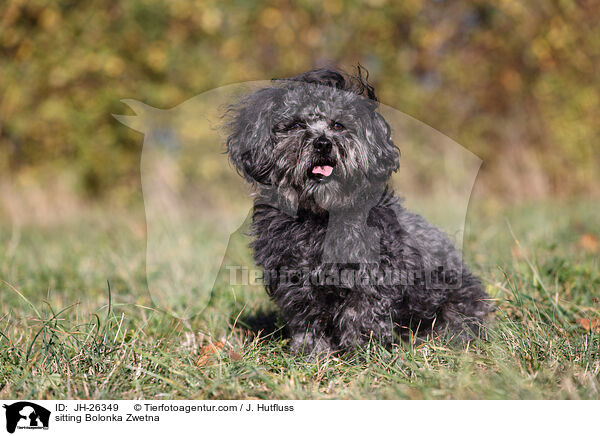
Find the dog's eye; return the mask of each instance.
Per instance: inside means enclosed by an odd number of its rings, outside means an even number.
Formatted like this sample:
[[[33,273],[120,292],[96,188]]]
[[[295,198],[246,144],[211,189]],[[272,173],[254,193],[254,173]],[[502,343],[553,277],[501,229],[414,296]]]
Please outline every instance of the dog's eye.
[[[344,126],[341,124],[337,122],[334,122],[332,126],[333,130],[335,130],[339,131],[344,129]]]
[[[300,129],[304,127],[303,123],[299,122],[292,122],[288,128],[290,130],[295,130]]]

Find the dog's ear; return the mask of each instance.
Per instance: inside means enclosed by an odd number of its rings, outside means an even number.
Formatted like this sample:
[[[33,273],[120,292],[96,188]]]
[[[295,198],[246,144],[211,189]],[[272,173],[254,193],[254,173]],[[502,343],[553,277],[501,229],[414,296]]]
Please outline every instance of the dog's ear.
[[[369,125],[366,129],[365,139],[370,144],[370,149],[374,151],[374,156],[376,160],[376,164],[372,169],[373,175],[376,179],[387,180],[393,172],[397,171],[399,167],[400,151],[392,139],[391,134],[391,129],[389,125],[382,115],[372,110]]]
[[[229,135],[226,142],[227,150],[230,160],[243,177],[250,183],[270,184],[270,175],[272,167],[272,158],[273,142],[272,138],[273,116],[277,109],[282,93],[281,89],[273,87],[261,89],[247,96],[237,103],[229,107],[227,114],[229,118],[227,125]]]

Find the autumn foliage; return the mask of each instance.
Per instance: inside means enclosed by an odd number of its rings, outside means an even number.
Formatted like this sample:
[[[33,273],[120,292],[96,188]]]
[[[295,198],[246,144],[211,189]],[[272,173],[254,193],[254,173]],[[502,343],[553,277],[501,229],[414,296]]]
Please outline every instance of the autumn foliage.
[[[70,170],[84,193],[96,195],[137,184],[141,137],[115,121],[110,114],[127,112],[119,99],[134,98],[160,108],[172,107],[206,90],[237,82],[286,76],[321,65],[335,65],[349,70],[359,63],[368,69],[383,103],[405,112],[443,132],[480,156],[486,164],[482,182],[490,191],[508,196],[519,194],[543,195],[597,190],[600,128],[600,39],[596,30],[600,17],[599,0],[512,1],[349,0],[280,2],[155,0],[143,1],[90,0],[85,2],[32,0],[5,0],[0,7],[0,173],[9,174],[25,171]]]

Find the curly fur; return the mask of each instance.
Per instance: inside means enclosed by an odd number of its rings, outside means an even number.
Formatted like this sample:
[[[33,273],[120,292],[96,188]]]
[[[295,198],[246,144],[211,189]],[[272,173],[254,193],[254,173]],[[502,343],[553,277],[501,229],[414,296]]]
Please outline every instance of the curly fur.
[[[375,338],[387,344],[413,330],[420,335],[446,331],[458,336],[480,334],[481,323],[491,310],[479,281],[462,262],[460,255],[445,234],[417,215],[405,210],[387,186],[391,174],[399,168],[399,148],[392,142],[390,126],[378,112],[375,93],[360,68],[355,76],[324,69],[311,71],[292,78],[273,81],[272,85],[254,92],[229,108],[227,150],[230,160],[244,178],[258,190],[254,205],[251,245],[257,264],[265,269],[265,287],[280,309],[290,332],[292,351],[318,353],[351,348]],[[329,176],[323,168],[333,169]]]

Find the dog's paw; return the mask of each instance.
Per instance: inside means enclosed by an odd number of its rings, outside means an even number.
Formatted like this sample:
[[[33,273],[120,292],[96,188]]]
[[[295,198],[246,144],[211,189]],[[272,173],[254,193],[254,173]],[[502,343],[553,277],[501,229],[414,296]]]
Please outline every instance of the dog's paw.
[[[309,333],[293,334],[290,347],[292,353],[314,358],[315,357],[324,356],[332,353],[333,350],[329,341],[327,338]]]

